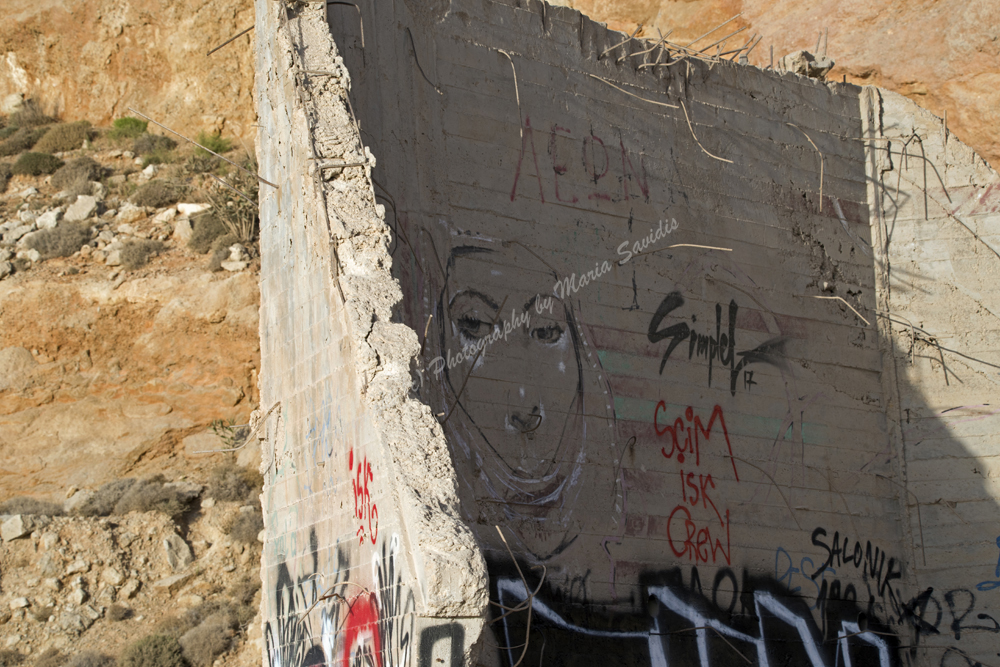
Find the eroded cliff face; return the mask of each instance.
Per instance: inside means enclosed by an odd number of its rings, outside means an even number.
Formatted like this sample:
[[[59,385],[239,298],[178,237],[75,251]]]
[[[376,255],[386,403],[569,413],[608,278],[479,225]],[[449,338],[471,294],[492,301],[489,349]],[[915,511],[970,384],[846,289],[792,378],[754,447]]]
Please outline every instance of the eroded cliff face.
[[[253,73],[249,37],[245,35],[210,57],[206,52],[254,23],[253,6],[246,0],[26,0],[4,1],[4,18],[0,25],[0,99],[16,93],[40,99],[46,111],[67,120],[85,119],[99,125],[126,114],[130,105],[182,132],[215,131],[252,139],[255,119],[251,92]]]
[[[755,31],[764,37],[749,59],[752,64],[763,66],[770,64],[769,46],[774,46],[775,60],[794,50],[814,50],[821,30],[829,29],[827,54],[838,64],[827,78],[880,86],[904,95],[941,117],[947,111],[949,129],[998,169],[1000,159],[1000,4],[987,0],[953,3],[928,0],[893,0],[884,4],[857,0],[816,3],[792,3],[767,0],[554,0],[552,4],[571,6],[612,27],[631,33],[640,22],[643,26],[640,36],[657,39],[657,30],[674,30],[669,39],[684,45],[741,11],[741,17],[696,46],[703,47],[739,28],[748,28],[728,41],[729,48],[743,45]]]

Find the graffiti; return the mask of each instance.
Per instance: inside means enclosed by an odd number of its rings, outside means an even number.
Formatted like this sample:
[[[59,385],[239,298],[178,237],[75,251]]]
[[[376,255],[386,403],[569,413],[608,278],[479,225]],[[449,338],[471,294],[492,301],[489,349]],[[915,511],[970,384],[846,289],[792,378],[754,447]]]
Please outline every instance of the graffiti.
[[[731,300],[728,309],[727,332],[722,332],[722,305],[717,303],[715,310],[715,335],[697,333],[685,322],[677,323],[663,329],[659,327],[669,314],[685,303],[679,292],[671,292],[662,301],[650,321],[647,335],[649,342],[655,344],[666,339],[671,340],[662,357],[658,373],[662,375],[667,362],[676,347],[688,339],[688,358],[704,358],[708,363],[708,386],[712,384],[713,368],[716,359],[723,368],[728,367],[730,372],[730,392],[735,396],[738,379],[745,366],[756,363],[764,363],[783,369],[786,339],[782,337],[773,338],[750,350],[736,352],[736,324],[738,308],[735,300]]]
[[[539,202],[546,203],[546,185],[548,170],[551,169],[551,189],[557,202],[576,203],[584,195],[590,200],[617,201],[626,201],[633,198],[649,201],[649,185],[641,150],[637,161],[633,161],[634,154],[626,149],[623,138],[619,137],[620,160],[621,168],[612,170],[613,159],[605,142],[591,130],[580,142],[582,149],[582,172],[576,170],[577,163],[565,160],[565,154],[560,153],[559,144],[577,143],[571,130],[554,124],[550,128],[548,146],[549,162],[540,161],[533,134],[538,130],[532,126],[530,117],[526,117],[522,131],[521,146],[510,194],[511,202],[516,199],[522,178],[531,179],[524,167],[533,167]],[[604,178],[609,183],[616,181],[620,184],[620,189],[613,192],[604,187]],[[587,193],[579,189],[583,183],[593,184]],[[574,183],[578,192],[572,192]],[[575,169],[575,174],[569,174],[571,169]]]
[[[365,536],[369,537],[371,544],[375,544],[378,531],[378,508],[371,500],[368,484],[374,480],[371,463],[365,457],[358,461],[357,469],[352,479],[352,491],[354,503],[354,518],[361,522],[356,532],[360,544],[364,544]],[[353,447],[349,452],[349,470],[353,472],[355,461]]]
[[[993,590],[1000,587],[1000,557],[998,557],[998,562],[995,569],[995,575],[994,573],[995,580],[982,581],[976,585],[977,590],[984,592]],[[996,537],[996,543],[999,550],[1000,548],[1000,537]]]
[[[584,611],[553,596],[537,595],[531,598],[532,623],[529,630],[525,612],[498,615],[502,658],[510,666],[518,660],[525,642],[529,645],[524,664],[572,665],[587,664],[586,656],[615,655],[617,664],[644,665],[655,667],[682,664],[700,665],[777,664],[835,667],[842,665],[877,665],[887,667],[897,664],[895,638],[882,634],[882,627],[861,628],[858,609],[851,603],[843,603],[832,637],[819,632],[802,601],[780,593],[770,584],[743,576],[743,591],[739,590],[736,575],[729,569],[718,570],[709,601],[701,588],[697,567],[691,568],[691,586],[684,586],[679,570],[644,578],[648,581],[642,587],[644,613],[615,613]],[[494,584],[497,602],[509,610],[529,600],[527,583],[519,577],[499,575]],[[718,598],[727,593],[731,596],[728,604],[719,605]]]

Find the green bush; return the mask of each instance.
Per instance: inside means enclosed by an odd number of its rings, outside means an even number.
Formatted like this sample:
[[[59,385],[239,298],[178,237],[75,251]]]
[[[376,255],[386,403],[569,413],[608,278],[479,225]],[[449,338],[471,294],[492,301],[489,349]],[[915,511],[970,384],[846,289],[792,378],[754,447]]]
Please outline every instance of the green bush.
[[[80,250],[82,246],[90,242],[91,236],[91,229],[85,223],[67,223],[63,222],[54,228],[42,230],[35,233],[29,238],[26,244],[29,249],[37,250],[44,259],[70,256]]]
[[[149,635],[127,646],[119,658],[118,667],[189,667],[189,663],[183,654],[183,649],[177,638],[164,635]]]
[[[8,121],[10,125],[22,128],[37,127],[48,125],[56,122],[56,119],[48,116],[43,113],[41,106],[35,99],[29,99],[24,101],[18,110],[11,115]]]
[[[163,251],[164,245],[159,241],[143,239],[126,242],[120,252],[120,257],[122,266],[129,270],[135,270],[145,265],[151,256],[155,255]]]
[[[263,486],[263,477],[256,469],[246,468],[231,463],[227,463],[215,467],[211,472],[208,486],[207,495],[221,501],[232,501],[248,503],[256,503]]]
[[[232,150],[232,141],[227,139],[223,138],[219,132],[211,134],[201,131],[196,138],[196,142],[202,146],[218,154],[222,154]],[[195,149],[195,153],[205,157],[211,154],[199,147]]]
[[[177,145],[175,141],[168,137],[162,135],[144,134],[136,139],[133,146],[133,151],[136,155],[145,156],[158,151],[168,151],[174,149]]]
[[[170,205],[176,203],[180,198],[183,193],[183,188],[169,183],[161,179],[149,181],[149,182],[139,187],[137,191],[131,196],[131,201],[138,206],[158,208]]]
[[[30,128],[19,128],[3,141],[0,141],[0,156],[10,156],[17,155],[32,148],[43,135],[45,131],[44,129]]]
[[[87,121],[78,121],[78,122],[59,124],[50,127],[34,147],[36,151],[48,153],[62,152],[80,149],[91,133],[91,124]]]
[[[115,659],[109,656],[93,651],[86,651],[72,657],[66,664],[65,667],[115,667]]]
[[[145,133],[148,125],[146,121],[133,117],[123,117],[114,120],[112,124],[112,129],[109,131],[107,136],[112,139],[134,139]]]
[[[228,230],[222,222],[211,213],[207,213],[196,218],[191,221],[193,225],[193,233],[188,243],[188,247],[199,254],[205,254],[210,250],[213,243],[217,238],[226,234]]]
[[[7,514],[11,515],[20,514],[31,515],[60,516],[64,514],[62,505],[54,502],[30,497],[16,497],[0,503],[0,514]]]
[[[196,667],[211,667],[216,657],[225,652],[231,645],[233,634],[233,618],[228,614],[223,612],[210,615],[201,622],[198,626],[187,631],[179,640],[186,658]]]
[[[18,131],[19,128],[12,126],[7,126],[0,129],[0,140],[6,139]]]
[[[30,152],[26,152],[21,154],[12,166],[12,170],[14,174],[37,176],[43,174],[50,174],[64,165],[63,161],[48,153]]]
[[[100,164],[88,157],[79,157],[70,161],[54,173],[51,180],[51,185],[58,190],[66,190],[75,191],[89,185],[89,181],[96,181],[100,179],[103,173],[103,169]],[[82,192],[75,192],[75,194],[85,194]]]

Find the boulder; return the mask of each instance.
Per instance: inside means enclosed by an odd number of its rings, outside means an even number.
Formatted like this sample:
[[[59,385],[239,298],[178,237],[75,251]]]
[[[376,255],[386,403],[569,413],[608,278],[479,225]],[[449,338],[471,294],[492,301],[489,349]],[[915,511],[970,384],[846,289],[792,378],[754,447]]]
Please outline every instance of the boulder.
[[[66,211],[64,215],[64,219],[71,222],[78,222],[83,221],[94,215],[97,209],[98,202],[96,197],[89,195],[80,195],[77,199]]]
[[[30,535],[35,525],[32,517],[25,515],[14,515],[6,520],[0,527],[0,534],[5,542],[7,542]]]
[[[169,536],[163,540],[163,545],[168,562],[173,570],[177,570],[182,569],[191,563],[195,559],[189,545],[176,533]]]
[[[36,220],[36,224],[39,229],[51,229],[56,227],[63,212],[61,208],[57,208],[46,212],[39,216]]]
[[[173,239],[185,245],[189,242],[191,237],[193,234],[193,229],[189,219],[183,216],[175,221],[172,235]]]

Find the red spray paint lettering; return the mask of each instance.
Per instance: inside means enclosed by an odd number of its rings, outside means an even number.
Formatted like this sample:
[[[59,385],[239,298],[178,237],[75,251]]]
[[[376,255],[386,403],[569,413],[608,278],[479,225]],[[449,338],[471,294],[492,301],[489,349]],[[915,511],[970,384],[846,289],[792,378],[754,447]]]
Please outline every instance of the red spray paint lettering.
[[[355,472],[353,447],[349,452],[349,468],[354,474],[352,480],[352,487],[354,502],[354,515],[361,523],[355,535],[359,537],[359,544],[363,545],[366,534],[373,545],[376,541],[378,530],[378,513],[377,506],[372,502],[368,485],[373,479],[372,467],[366,456],[358,462],[357,471]]]
[[[669,452],[665,446],[661,450],[664,457],[670,459],[676,454],[678,463],[684,464],[687,456],[693,454],[695,458],[695,465],[700,466],[700,451],[701,437],[709,441],[714,425],[718,422],[725,440],[736,481],[739,482],[739,478],[732,449],[721,406],[716,404],[706,427],[690,405],[685,411],[684,416],[689,424],[685,425],[684,420],[679,417],[673,421],[673,425],[660,427],[658,422],[661,411],[666,412],[667,406],[665,402],[661,400],[657,405],[654,414],[654,426],[658,435],[662,436],[669,432],[671,437],[671,443]]]
[[[344,648],[342,660],[342,667],[349,667],[354,656],[359,653],[367,658],[362,664],[373,664],[377,667],[382,667],[382,650],[378,624],[379,618],[379,611],[377,599],[374,593],[365,592],[360,594],[348,603],[348,613],[345,620],[344,629]]]

